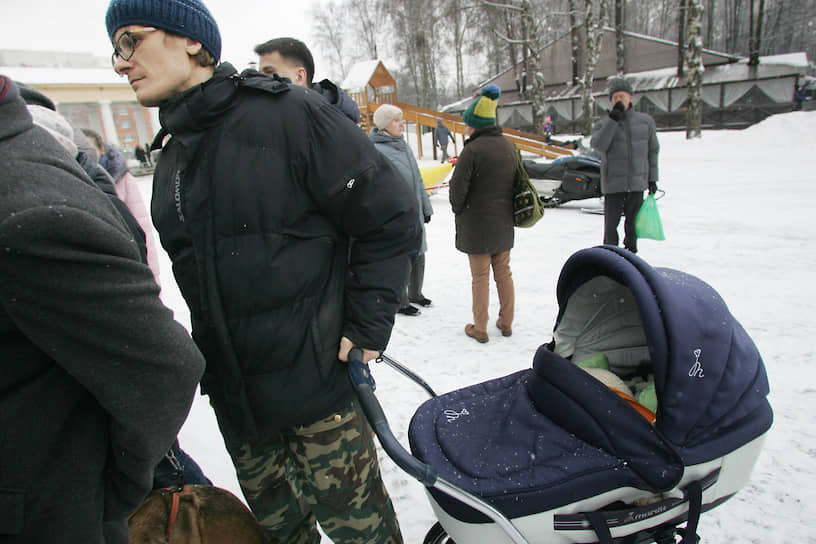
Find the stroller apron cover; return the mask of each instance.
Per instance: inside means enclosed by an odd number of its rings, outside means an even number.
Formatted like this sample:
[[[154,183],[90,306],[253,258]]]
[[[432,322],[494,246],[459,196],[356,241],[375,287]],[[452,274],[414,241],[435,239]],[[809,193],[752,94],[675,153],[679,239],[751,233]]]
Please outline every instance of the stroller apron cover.
[[[767,376],[757,348],[712,287],[697,278],[672,269],[654,268],[628,251],[608,245],[578,251],[564,265],[557,286],[559,309],[552,342],[537,349],[532,368],[430,399],[418,408],[408,429],[412,454],[437,470],[440,476],[487,501],[522,529],[532,528],[529,542],[577,542],[596,541],[582,513],[626,507],[628,521],[642,521],[628,527],[625,520],[611,520],[613,537],[631,534],[652,524],[683,521],[690,507],[683,501],[684,491],[693,481],[702,485],[702,511],[710,509],[729,498],[746,483],[772,419]],[[575,363],[599,353],[604,354],[609,370],[624,380],[652,380],[658,399],[653,424],[621,396]],[[438,490],[429,489],[432,506],[450,535],[457,541],[485,541],[487,517]],[[569,534],[560,539],[547,534],[559,528]]]

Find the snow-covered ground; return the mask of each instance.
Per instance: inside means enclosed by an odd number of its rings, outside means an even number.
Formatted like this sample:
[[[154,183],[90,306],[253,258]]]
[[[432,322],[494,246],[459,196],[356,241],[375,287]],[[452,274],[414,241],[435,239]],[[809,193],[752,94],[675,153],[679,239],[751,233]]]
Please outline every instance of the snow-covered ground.
[[[658,202],[667,239],[661,242],[641,240],[639,255],[655,266],[675,268],[697,276],[715,287],[758,346],[768,370],[775,421],[748,485],[730,501],[703,516],[699,532],[704,543],[747,542],[763,543],[816,542],[816,522],[813,515],[816,499],[816,429],[811,421],[816,410],[816,372],[813,368],[816,339],[816,225],[813,218],[816,195],[816,111],[778,115],[744,131],[705,132],[701,140],[686,141],[683,133],[660,133],[660,187],[668,194]],[[492,331],[489,344],[479,344],[463,334],[463,326],[471,320],[470,276],[466,256],[454,249],[454,224],[445,189],[430,198],[436,212],[427,227],[428,247],[424,292],[434,303],[418,317],[398,316],[387,353],[422,376],[438,392],[445,392],[529,367],[537,346],[550,340],[557,311],[554,288],[564,261],[576,251],[602,242],[602,216],[584,213],[579,208],[599,206],[596,200],[577,201],[548,211],[534,229],[517,229],[511,261],[517,300],[513,337],[504,338]],[[217,485],[241,494],[206,397],[198,397],[181,434],[181,443]],[[421,485],[404,474],[388,457],[381,457],[382,468],[407,544],[419,543],[435,519]],[[378,395],[398,439],[407,446],[407,425],[416,407],[428,398],[422,389],[384,365],[374,365]],[[172,279],[167,258],[163,258],[162,297],[181,323],[189,324],[188,313]],[[491,286],[491,317],[497,313],[496,286]],[[150,178],[140,178],[140,186],[149,200]],[[426,156],[421,165],[434,163]]]

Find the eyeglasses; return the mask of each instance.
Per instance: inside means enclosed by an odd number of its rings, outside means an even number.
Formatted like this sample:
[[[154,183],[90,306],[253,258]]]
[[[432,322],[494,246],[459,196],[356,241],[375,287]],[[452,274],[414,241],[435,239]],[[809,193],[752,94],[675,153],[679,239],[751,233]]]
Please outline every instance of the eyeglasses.
[[[149,32],[157,30],[155,27],[140,27],[137,29],[124,31],[113,44],[114,48],[111,58],[112,64],[115,64],[117,56],[123,60],[129,60],[133,55],[138,44],[141,39],[140,35]]]

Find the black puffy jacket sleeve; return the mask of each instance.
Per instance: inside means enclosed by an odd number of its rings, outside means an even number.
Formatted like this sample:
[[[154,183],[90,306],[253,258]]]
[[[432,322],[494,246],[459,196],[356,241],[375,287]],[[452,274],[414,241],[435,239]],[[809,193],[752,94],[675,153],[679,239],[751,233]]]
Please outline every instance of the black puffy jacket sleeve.
[[[422,233],[415,196],[388,159],[378,152],[360,129],[329,104],[312,111],[317,118],[310,126],[310,150],[305,162],[308,166],[309,190],[318,207],[350,241],[348,261],[349,271],[346,281],[343,335],[359,346],[375,350],[385,350],[392,328],[401,290],[407,285],[409,261],[419,250]]]

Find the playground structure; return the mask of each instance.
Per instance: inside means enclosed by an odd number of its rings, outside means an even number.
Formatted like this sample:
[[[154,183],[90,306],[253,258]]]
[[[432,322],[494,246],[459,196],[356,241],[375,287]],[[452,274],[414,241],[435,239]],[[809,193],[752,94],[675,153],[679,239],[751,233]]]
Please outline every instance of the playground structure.
[[[437,125],[437,118],[441,120],[454,136],[454,156],[458,155],[459,148],[464,145],[466,125],[462,121],[460,116],[428,109],[398,101],[396,81],[380,60],[371,60],[358,63],[352,67],[341,88],[354,100],[360,111],[360,126],[367,133],[373,125],[373,114],[381,104],[393,104],[403,111],[404,122],[415,124],[417,135],[417,153],[419,158],[423,158],[422,131],[433,130]],[[523,151],[550,159],[554,159],[574,154],[574,149],[555,143],[548,144],[543,136],[502,127],[504,135]],[[436,148],[432,146],[433,159],[436,159]]]

